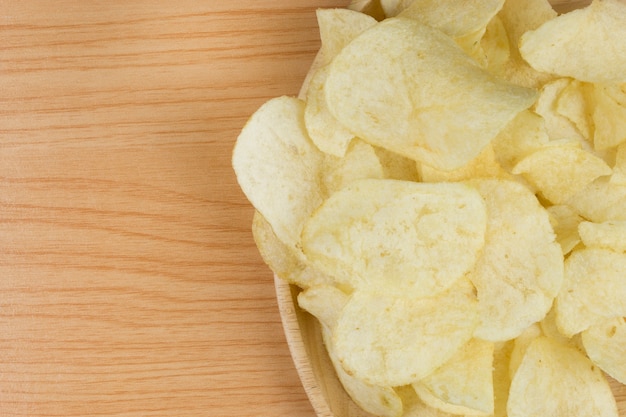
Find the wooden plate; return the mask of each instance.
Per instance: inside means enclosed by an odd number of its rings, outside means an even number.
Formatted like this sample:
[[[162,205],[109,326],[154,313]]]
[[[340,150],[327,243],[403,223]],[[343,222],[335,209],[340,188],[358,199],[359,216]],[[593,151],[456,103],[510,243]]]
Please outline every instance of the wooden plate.
[[[300,289],[275,276],[275,287],[278,305],[286,337],[294,363],[306,393],[318,417],[374,417],[359,408],[350,398],[344,390],[336,375],[322,341],[321,330],[317,320],[298,306],[296,299]],[[620,384],[615,381],[610,382],[617,401],[620,416],[626,417],[626,386]],[[560,12],[565,12],[588,4],[589,0],[570,1],[564,0],[551,0],[553,7]],[[353,1],[352,8],[362,10],[369,7],[370,1],[366,0]],[[303,83],[303,92],[308,80],[308,76]]]

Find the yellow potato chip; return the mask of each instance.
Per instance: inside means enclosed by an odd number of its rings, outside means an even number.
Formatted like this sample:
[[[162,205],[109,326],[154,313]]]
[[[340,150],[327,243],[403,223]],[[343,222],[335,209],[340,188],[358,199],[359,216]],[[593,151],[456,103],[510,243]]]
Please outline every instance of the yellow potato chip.
[[[514,344],[512,341],[494,343],[493,372],[494,396],[494,417],[506,417],[506,408],[511,378],[510,380],[509,367],[510,357]]]
[[[270,224],[277,237],[289,247],[296,249],[304,223],[323,200],[320,180],[323,155],[311,142],[304,126],[304,102],[291,97],[279,97],[266,102],[251,116],[238,137],[233,152],[232,163],[240,186],[248,199]]]
[[[607,319],[593,325],[582,333],[582,340],[585,350],[591,361],[599,367],[609,375],[623,384],[626,384],[626,317],[618,317]]]
[[[593,140],[595,149],[602,150],[616,146],[626,141],[626,105],[617,102],[610,92],[611,88],[605,85],[595,85],[593,91],[594,104],[592,117],[595,128]]]
[[[622,316],[626,316],[626,287],[624,283],[624,272],[626,268],[626,254],[604,249],[588,248],[573,251],[565,261],[565,274],[562,287],[556,300],[556,320],[558,328],[565,337],[570,337],[588,328],[602,319]]]
[[[264,261],[275,274],[282,279],[303,288],[307,288],[311,286],[325,285],[333,283],[333,280],[327,275],[318,270],[304,260],[302,254],[291,247],[285,244],[278,238],[265,218],[257,211],[255,211],[252,226],[252,231],[255,243]]]
[[[566,205],[555,205],[547,208],[552,226],[555,233],[557,242],[560,244],[563,254],[566,255],[570,253],[581,241],[578,231],[578,225],[583,219],[570,207]]]
[[[541,148],[549,142],[549,138],[545,126],[545,120],[540,116],[530,110],[526,110],[518,114],[494,139],[492,143],[496,159],[504,169],[510,170],[522,159],[537,150]]]
[[[518,48],[521,36],[526,32],[537,28],[557,16],[555,11],[547,0],[506,0],[498,16],[502,23],[508,37],[508,45],[510,45],[510,58],[505,63],[497,74],[512,82],[526,87],[537,88],[544,84],[553,78],[552,75],[540,72],[530,67],[522,57]]]
[[[569,77],[582,81],[603,83],[626,82],[626,45],[623,41],[626,37],[626,5],[618,0],[594,0],[590,6],[563,14],[545,23],[535,30],[525,33],[521,38],[520,49],[522,56],[531,66],[539,71],[555,74],[564,77]]]
[[[424,182],[460,181],[475,178],[503,178],[509,176],[496,160],[496,157],[492,146],[489,143],[477,157],[470,161],[464,166],[454,170],[448,171],[440,170],[429,166],[425,164],[420,164],[420,178]]]
[[[480,40],[480,48],[483,54],[484,65],[488,71],[494,74],[504,74],[505,68],[511,57],[509,41],[505,27],[500,17],[496,14],[485,28],[485,32]]]
[[[306,93],[306,105],[304,115],[305,125],[310,138],[317,147],[323,152],[338,157],[344,156],[347,149],[354,136],[354,135],[335,119],[328,109],[325,96],[324,85],[328,72],[328,66],[323,66],[318,69],[310,79]]]
[[[564,204],[598,177],[610,175],[613,171],[602,158],[582,149],[575,143],[555,143],[537,150],[520,161],[511,171],[515,174],[520,174],[538,190],[541,191],[542,195],[554,204]]]
[[[491,19],[497,14],[504,4],[504,0],[451,0],[444,2],[437,0],[415,0],[397,16],[414,19],[440,30],[452,38],[461,38],[466,36],[475,34],[477,32],[482,33]]]
[[[592,89],[590,85],[576,80],[571,80],[563,89],[558,96],[556,104],[556,112],[560,115],[565,117],[571,122],[586,141],[590,141],[592,137],[592,127],[593,123],[591,119],[590,110],[590,98],[592,95]]]
[[[593,365],[589,359],[576,349],[562,345],[546,337],[537,337],[528,347],[520,365],[512,380],[507,407],[509,417],[542,417],[551,416],[602,417],[618,417],[616,403],[608,383],[601,371]]]
[[[414,0],[380,0],[381,6],[384,12],[386,17],[394,17],[396,16],[410,5]]]
[[[414,160],[404,157],[386,149],[378,147],[373,147],[383,168],[384,178],[408,181],[420,181],[420,179],[416,163]]]
[[[609,177],[604,176],[598,178],[570,198],[566,203],[571,207],[580,215],[588,220],[598,223],[613,220],[626,220],[626,185],[617,184],[611,182]]]
[[[468,276],[477,288],[481,322],[475,333],[476,337],[492,341],[505,341],[517,336],[530,325],[541,320],[549,310],[560,288],[563,277],[563,256],[552,229],[547,212],[528,189],[514,181],[486,179],[468,181],[467,184],[475,187],[485,200],[487,205],[487,228],[484,248],[474,268]]]
[[[466,279],[461,278],[447,291],[431,297],[396,296],[376,291],[355,291],[345,307],[334,332],[334,341],[337,354],[344,369],[350,374],[371,384],[385,386],[399,386],[412,383],[428,375],[449,360],[465,344],[470,340],[477,323],[477,306],[473,286]]]
[[[338,53],[348,44],[361,33],[376,24],[377,22],[374,18],[364,13],[348,9],[336,8],[329,9],[325,8],[319,8],[316,13],[321,43],[319,54],[323,57],[319,62],[319,66],[324,66],[331,62]]]
[[[329,111],[353,133],[367,142],[390,150],[440,169],[454,169],[462,166],[477,156],[484,148],[515,115],[532,104],[536,96],[534,91],[503,82],[484,71],[449,38],[439,31],[414,20],[403,18],[390,18],[365,31],[341,51],[331,64],[325,88]]]
[[[509,370],[509,374],[511,379],[513,378],[526,353],[527,349],[536,338],[542,336],[542,331],[540,325],[535,323],[527,328],[517,337],[513,340],[513,347],[510,355]]]
[[[377,290],[387,293],[430,295],[445,290],[472,268],[483,245],[486,219],[484,202],[475,190],[465,185],[456,183],[430,184],[391,180],[362,180],[353,183],[332,195],[316,212],[308,222],[302,234],[302,249],[311,263],[350,288]]]
[[[457,416],[432,407],[424,403],[417,395],[411,385],[407,385],[405,386],[397,387],[396,391],[401,398],[403,405],[403,417],[455,417]]]
[[[425,403],[444,411],[456,414],[483,415],[493,415],[494,409],[493,362],[494,344],[478,339],[472,339],[465,345],[447,362],[424,378],[413,384],[415,391]]]
[[[592,247],[610,249],[619,252],[626,252],[626,221],[616,221],[618,220],[599,223],[595,223],[586,221],[581,222],[578,226],[578,231],[582,241],[587,247]]]
[[[325,194],[329,195],[345,187],[355,181],[362,179],[383,179],[386,173],[380,162],[376,152],[372,146],[355,138],[351,144],[344,157],[340,158],[329,156],[326,157],[323,170],[323,186]]]
[[[617,147],[616,150],[615,161],[613,169],[613,173],[610,179],[611,183],[624,186],[626,183],[626,142]]]
[[[546,84],[542,87],[540,95],[534,106],[534,111],[544,118],[547,133],[551,140],[567,139],[576,140],[582,144],[587,140],[580,131],[572,120],[562,114],[558,110],[559,100],[564,91],[571,85],[571,80],[564,78],[560,78]]]
[[[330,330],[334,329],[343,309],[348,302],[349,296],[338,288],[334,286],[322,284],[310,287],[298,294],[297,301],[299,306],[317,318],[321,325]]]

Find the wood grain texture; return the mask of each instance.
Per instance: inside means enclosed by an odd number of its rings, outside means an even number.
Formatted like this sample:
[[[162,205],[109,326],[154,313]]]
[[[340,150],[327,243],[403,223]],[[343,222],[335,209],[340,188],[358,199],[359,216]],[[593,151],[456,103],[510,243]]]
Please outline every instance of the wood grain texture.
[[[250,234],[252,210],[237,186],[230,164],[233,142],[248,116],[269,97],[296,93],[319,45],[314,10],[318,7],[345,6],[347,2],[324,0],[207,2],[187,1],[0,1],[0,339],[0,416],[314,416],[292,363],[279,318],[272,277],[258,255]]]

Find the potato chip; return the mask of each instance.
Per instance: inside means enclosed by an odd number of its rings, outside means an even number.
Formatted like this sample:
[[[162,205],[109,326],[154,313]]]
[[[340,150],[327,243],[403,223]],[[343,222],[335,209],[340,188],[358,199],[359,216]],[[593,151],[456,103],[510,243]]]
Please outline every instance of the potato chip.
[[[513,342],[513,347],[510,355],[509,370],[510,379],[512,379],[516,373],[524,357],[529,346],[534,340],[542,335],[542,330],[539,324],[533,324],[524,330]]]
[[[364,31],[378,23],[373,17],[361,12],[347,9],[337,8],[330,9],[320,8],[316,12],[321,44],[320,50],[318,54],[322,56],[319,66],[324,66],[331,62],[340,51],[355,38]]]
[[[401,398],[403,405],[403,417],[456,417],[456,415],[448,413],[432,407],[424,403],[417,395],[411,385],[407,385],[405,386],[397,387],[396,391]]]
[[[506,408],[510,384],[509,364],[512,351],[514,345],[512,341],[494,343],[493,372],[494,396],[494,417],[506,417]]]
[[[384,178],[389,179],[393,179],[407,181],[420,181],[420,179],[416,163],[414,160],[404,157],[386,149],[379,147],[373,147],[383,168]]]
[[[565,275],[562,288],[556,300],[557,325],[562,334],[569,337],[585,330],[602,319],[622,316],[626,316],[626,287],[624,283],[624,272],[626,268],[626,254],[604,249],[588,248],[573,251],[565,262]]]
[[[576,349],[562,345],[546,337],[538,337],[528,347],[525,355],[512,381],[507,407],[509,417],[543,417],[548,416],[575,417],[618,417],[617,406],[609,385],[601,371],[593,365],[589,359]]]
[[[461,181],[476,178],[502,178],[509,177],[508,173],[504,170],[497,161],[493,147],[489,143],[477,157],[470,161],[464,166],[454,170],[449,171],[445,171],[434,168],[424,164],[420,164],[420,176],[423,182]]]
[[[593,363],[599,367],[609,375],[623,384],[626,384],[626,317],[614,317],[616,318],[607,319],[593,325],[582,333],[582,341],[586,352]]]
[[[494,344],[478,339],[472,339],[465,345],[447,362],[424,378],[413,384],[415,391],[424,402],[434,407],[450,413],[459,414],[493,415],[494,409],[493,362]],[[429,402],[432,398],[436,401]]]
[[[547,208],[553,229],[556,235],[556,239],[560,246],[564,255],[569,254],[581,241],[578,231],[578,225],[583,219],[570,207],[566,205],[555,205]]]
[[[514,181],[486,179],[469,181],[466,183],[476,188],[485,200],[487,205],[487,228],[484,248],[474,268],[468,276],[477,288],[481,322],[475,333],[476,337],[492,341],[505,341],[517,336],[530,325],[541,320],[549,310],[560,288],[563,277],[563,256],[552,229],[547,212],[528,189]]]
[[[399,396],[392,387],[368,384],[346,372],[342,367],[336,353],[332,335],[343,309],[349,300],[349,296],[334,286],[326,285],[321,285],[309,288],[298,295],[297,300],[299,305],[317,318],[322,325],[322,333],[323,341],[337,375],[343,387],[355,403],[364,410],[377,416],[384,417],[399,417],[402,413],[402,402]]]
[[[505,169],[510,170],[522,159],[537,150],[541,148],[549,142],[549,138],[545,126],[545,120],[540,116],[530,110],[526,110],[518,114],[494,139],[492,143],[496,159]]]
[[[295,250],[304,223],[323,200],[320,181],[321,175],[320,171],[324,157],[310,140],[305,129],[303,120],[304,102],[291,97],[279,97],[266,102],[251,116],[238,137],[233,152],[232,163],[240,186],[248,199],[270,224],[277,237],[288,246]]]
[[[626,185],[626,143],[624,143],[619,146],[616,149],[615,161],[613,169],[613,173],[610,179],[611,183],[624,186]]]
[[[551,74],[540,72],[530,67],[522,57],[518,48],[521,36],[526,32],[537,28],[556,17],[556,13],[547,0],[506,0],[498,16],[502,23],[508,38],[508,44],[510,48],[509,58],[498,72],[494,72],[511,82],[528,87],[537,88],[554,78]]]
[[[343,309],[348,302],[349,296],[338,288],[334,286],[322,284],[310,287],[298,294],[297,301],[299,306],[317,318],[320,323],[325,327],[330,330],[334,329]]]
[[[428,375],[449,360],[465,344],[470,340],[477,323],[477,305],[473,286],[465,278],[461,278],[447,291],[431,297],[397,296],[378,291],[356,291],[345,306],[334,333],[335,348],[342,365],[348,373],[371,384],[385,386],[399,386],[412,383]]]
[[[380,0],[381,6],[384,12],[386,17],[394,17],[396,16],[410,5],[414,0]]]
[[[623,41],[626,37],[626,5],[618,0],[594,0],[590,6],[563,14],[545,23],[540,27],[523,35],[520,44],[520,51],[523,58],[536,70],[584,81],[601,83],[626,82],[626,45]]]
[[[554,204],[564,204],[597,178],[611,174],[612,170],[604,160],[574,144],[566,143],[556,143],[544,147],[534,152],[523,159],[513,168],[512,173],[523,175],[537,190],[541,191],[542,195]]]
[[[483,245],[486,220],[485,206],[479,194],[468,186],[454,183],[430,184],[391,180],[362,180],[353,183],[332,195],[309,220],[302,234],[302,249],[311,263],[342,283],[356,289],[366,288],[391,293],[422,295],[431,295],[445,290],[472,268]]]
[[[484,65],[488,71],[494,74],[504,74],[506,65],[511,58],[511,54],[509,42],[506,30],[502,21],[497,14],[491,20],[486,27],[483,35],[480,40],[480,49],[484,55],[482,59]]]
[[[582,144],[586,142],[587,138],[583,135],[572,120],[558,112],[558,105],[560,97],[571,84],[571,80],[563,78],[559,78],[544,85],[534,107],[535,112],[544,118],[547,133],[551,140],[568,139],[576,140]]]
[[[440,30],[452,38],[460,38],[477,33],[482,34],[490,20],[497,14],[504,4],[504,0],[451,0],[444,2],[436,0],[415,0],[397,16],[404,17],[417,20],[425,24]]]
[[[501,129],[519,112],[529,107],[536,97],[534,91],[503,82],[484,71],[449,38],[437,30],[410,19],[402,18],[390,18],[364,32],[340,52],[331,64],[325,88],[329,111],[353,133],[367,142],[390,150],[440,169],[454,169],[462,166],[477,156]]]
[[[274,273],[282,279],[301,288],[306,288],[313,286],[332,284],[333,280],[327,275],[318,270],[304,260],[302,254],[298,251],[280,241],[265,218],[257,211],[255,211],[252,226],[252,231],[255,243],[264,261]]]
[[[323,66],[318,69],[310,79],[306,94],[306,105],[304,115],[305,125],[310,138],[317,147],[323,152],[338,157],[343,157],[354,135],[335,119],[333,115],[329,112],[326,102],[324,87],[328,72],[328,66]]]
[[[570,198],[566,203],[571,207],[580,215],[588,220],[598,223],[613,220],[626,220],[626,185],[622,185],[611,182],[609,177],[604,176],[598,178]]]
[[[567,118],[587,142],[592,138],[593,123],[590,114],[591,106],[589,102],[592,95],[592,89],[590,85],[576,80],[572,80],[564,87],[557,98],[556,107],[556,112],[560,115]]]
[[[616,221],[618,220],[599,223],[595,223],[586,221],[581,222],[578,226],[579,234],[585,246],[590,247],[609,249],[619,252],[626,252],[626,221]]]
[[[617,102],[610,92],[610,87],[603,85],[595,85],[593,91],[594,104],[592,117],[595,128],[594,135],[594,147],[598,150],[604,150],[618,145],[626,141],[626,105]]]
[[[556,322],[556,315],[557,317],[556,309],[553,307],[543,320],[539,323],[542,333],[547,337],[552,339],[561,344],[570,346],[582,352],[584,352],[581,339],[579,334],[575,335],[572,337],[567,337],[561,333]]]
[[[323,187],[327,196],[345,187],[355,181],[362,179],[382,179],[386,176],[384,169],[380,162],[376,152],[372,146],[355,138],[343,158],[338,158],[329,156],[325,159],[323,171]]]

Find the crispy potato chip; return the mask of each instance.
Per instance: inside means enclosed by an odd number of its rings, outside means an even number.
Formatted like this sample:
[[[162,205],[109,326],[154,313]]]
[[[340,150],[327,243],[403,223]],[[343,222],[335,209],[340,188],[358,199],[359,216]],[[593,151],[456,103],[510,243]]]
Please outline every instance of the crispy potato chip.
[[[423,182],[461,181],[476,178],[504,178],[509,176],[503,169],[497,161],[493,147],[489,143],[477,157],[470,161],[464,166],[454,170],[449,171],[445,171],[434,168],[424,164],[420,164],[420,176]]]
[[[563,89],[560,93],[556,103],[556,112],[565,117],[571,122],[582,136],[589,142],[592,137],[592,123],[590,112],[591,111],[589,102],[592,95],[592,89],[590,85],[576,80],[571,80]]]
[[[252,226],[252,231],[255,243],[264,261],[277,276],[285,280],[302,288],[307,288],[311,286],[325,285],[333,283],[333,280],[328,276],[315,268],[303,259],[302,254],[298,251],[280,241],[265,218],[257,211],[255,211]]]
[[[564,417],[618,417],[616,403],[608,383],[601,371],[593,365],[589,359],[576,349],[562,345],[546,337],[538,337],[528,347],[525,355],[512,381],[507,408],[509,417],[543,417],[547,416]]]
[[[480,40],[480,49],[484,55],[482,60],[488,71],[494,74],[504,74],[505,67],[511,58],[510,46],[506,30],[502,21],[497,14],[491,20],[486,27],[483,35]]]
[[[616,221],[618,220],[599,223],[595,223],[586,221],[581,222],[578,226],[578,231],[583,243],[588,247],[592,247],[610,249],[619,252],[626,252],[626,221]]]
[[[303,122],[304,102],[291,97],[279,97],[266,102],[251,116],[238,137],[233,151],[232,164],[240,186],[248,199],[270,224],[277,237],[288,246],[295,249],[304,223],[323,200],[320,178],[320,171],[324,157],[309,139]]]
[[[554,78],[551,74],[542,73],[530,67],[521,56],[518,46],[522,35],[526,32],[538,28],[558,15],[547,0],[506,0],[498,16],[502,23],[508,38],[508,44],[510,48],[509,60],[505,62],[500,71],[494,72],[509,81],[526,87],[537,88]]]
[[[571,207],[580,215],[588,220],[598,223],[613,220],[626,220],[626,185],[617,184],[611,182],[609,177],[604,176],[598,178],[570,198],[566,203]]]
[[[410,5],[414,0],[380,0],[381,6],[384,12],[386,17],[395,17]]]
[[[572,140],[574,139],[582,144],[587,140],[582,134],[573,121],[559,112],[558,107],[559,99],[563,93],[571,85],[571,80],[563,78],[559,78],[546,84],[542,87],[540,95],[534,107],[535,112],[544,118],[547,133],[551,140],[568,139]]]
[[[509,366],[510,358],[514,345],[513,341],[494,343],[493,372],[494,396],[494,417],[506,417],[506,408],[510,384],[511,381],[509,371]]]
[[[582,340],[585,350],[592,362],[599,367],[609,375],[623,384],[626,384],[626,317],[618,317],[607,319],[593,325],[582,333]]]
[[[352,10],[339,8],[334,8],[330,9],[320,8],[316,12],[321,44],[319,53],[322,57],[319,65],[324,66],[331,62],[340,51],[355,38],[364,31],[378,23],[375,19],[367,14]]]
[[[585,330],[602,319],[622,316],[626,316],[626,287],[624,283],[624,271],[626,271],[626,254],[604,249],[588,248],[573,251],[565,262],[565,276],[562,288],[556,300],[557,325],[562,334],[569,337]]]
[[[477,305],[473,286],[465,278],[461,278],[447,291],[431,297],[396,296],[378,291],[355,291],[345,307],[334,332],[334,340],[337,354],[345,370],[350,374],[371,384],[385,386],[399,386],[412,383],[428,375],[455,355],[463,345],[470,340],[477,323]]]
[[[317,318],[322,325],[328,329],[334,329],[343,309],[349,300],[349,296],[338,288],[331,285],[317,285],[308,288],[298,294],[297,301],[299,306]]]
[[[379,147],[373,147],[383,168],[384,178],[408,181],[413,181],[418,182],[420,179],[416,163],[414,160],[404,157],[386,149]]]
[[[616,150],[615,161],[613,169],[613,173],[610,179],[611,183],[624,186],[626,185],[626,142],[617,147]]]
[[[440,30],[452,38],[460,38],[477,33],[482,34],[490,20],[497,14],[504,4],[504,0],[451,0],[444,2],[437,0],[415,0],[397,16],[404,17],[417,20],[425,24]]]
[[[509,370],[509,374],[511,379],[513,378],[526,353],[527,349],[530,345],[537,337],[542,336],[542,330],[539,324],[533,324],[525,329],[513,342],[513,347],[510,355]]]
[[[578,225],[583,219],[570,207],[566,205],[555,205],[547,208],[552,226],[555,233],[557,242],[560,244],[563,254],[566,255],[572,251],[581,241],[578,231]]]
[[[456,415],[448,413],[432,407],[424,403],[415,392],[415,391],[411,385],[407,385],[405,386],[397,387],[396,391],[401,398],[403,405],[403,417],[456,417]]]
[[[517,174],[522,174],[537,190],[541,191],[542,195],[554,204],[563,204],[567,202],[575,195],[600,176],[610,175],[613,171],[602,158],[582,149],[574,143],[555,143],[537,150],[523,159],[513,168],[512,173]]]
[[[485,205],[478,193],[466,185],[454,183],[430,184],[391,180],[363,180],[355,182],[332,195],[309,220],[302,234],[302,249],[311,263],[342,283],[356,289],[364,288],[388,293],[429,295],[446,290],[472,268],[483,245],[486,220]]]
[[[332,337],[332,333],[343,310],[349,299],[349,296],[337,288],[329,285],[323,285],[309,288],[298,295],[297,300],[299,305],[317,318],[322,325],[322,333],[323,341],[339,380],[348,394],[357,405],[366,411],[380,417],[399,417],[402,413],[402,401],[392,387],[388,386],[384,387],[365,383],[361,380],[347,373],[342,367],[336,353]]]
[[[325,159],[323,171],[323,185],[327,195],[329,195],[345,187],[355,181],[362,179],[383,179],[386,173],[380,162],[376,152],[372,146],[355,138],[350,146],[344,158],[337,158],[329,156]]]
[[[602,150],[616,146],[626,141],[626,105],[620,103],[611,95],[609,86],[603,85],[595,85],[593,91],[594,104],[592,117],[595,128],[593,140],[595,149]]]
[[[537,96],[534,91],[503,82],[484,71],[449,38],[437,30],[410,19],[402,18],[390,18],[364,32],[340,52],[331,64],[325,88],[327,102],[331,113],[354,134],[367,142],[393,151],[440,169],[454,169],[462,166],[477,156],[504,126],[519,112],[529,107]]]
[[[493,362],[494,344],[478,339],[472,339],[465,345],[447,362],[424,378],[413,384],[415,391],[424,402],[434,407],[453,414],[480,415],[493,415],[494,409]]]
[[[545,126],[545,122],[543,118],[530,110],[526,110],[519,113],[494,139],[492,143],[496,159],[504,169],[510,170],[522,159],[537,150],[541,148],[549,142],[549,138]]]
[[[305,125],[310,138],[317,147],[323,152],[338,157],[344,156],[347,149],[354,136],[354,135],[335,119],[333,115],[329,112],[326,102],[324,87],[328,72],[328,66],[323,66],[318,69],[310,79],[306,94],[306,105],[304,115]]]
[[[581,339],[579,334],[575,335],[572,337],[567,337],[561,333],[556,322],[557,315],[556,310],[553,305],[553,307],[543,320],[539,323],[543,335],[552,339],[561,344],[570,346],[582,352],[584,352]]]
[[[469,181],[466,183],[476,188],[485,200],[487,205],[487,226],[484,249],[475,266],[468,276],[477,288],[481,322],[475,333],[476,337],[492,341],[505,341],[517,336],[530,325],[541,320],[549,310],[560,288],[563,277],[563,256],[552,229],[547,212],[528,189],[514,181],[486,179]]]
[[[582,81],[603,83],[626,82],[626,45],[623,41],[626,37],[626,5],[618,0],[594,0],[590,6],[563,14],[545,23],[535,30],[526,33],[521,37],[520,50],[523,58],[535,69],[565,77],[569,77]]]

